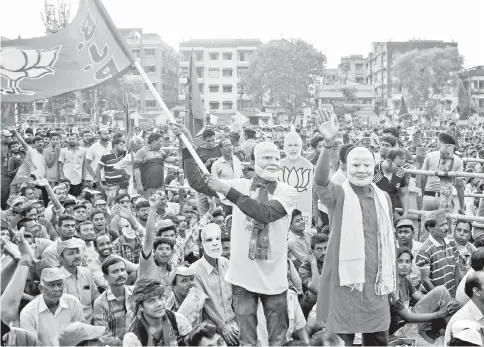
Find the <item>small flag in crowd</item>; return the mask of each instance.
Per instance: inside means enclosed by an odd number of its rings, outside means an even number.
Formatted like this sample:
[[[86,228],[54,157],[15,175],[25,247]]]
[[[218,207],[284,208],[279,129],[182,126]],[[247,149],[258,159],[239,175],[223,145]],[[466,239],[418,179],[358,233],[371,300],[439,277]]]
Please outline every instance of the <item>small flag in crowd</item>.
[[[77,14],[71,23],[55,34],[37,38],[13,40],[1,42],[3,46],[0,52],[0,71],[2,102],[27,102],[42,99],[77,90],[91,87],[114,78],[128,69],[135,60],[124,39],[115,26],[100,0],[81,0]]]
[[[186,107],[187,113],[185,119],[185,125],[190,132],[190,133],[194,139],[198,134],[200,134],[204,126],[205,115],[203,103],[202,101],[198,84],[198,77],[195,65],[194,53],[192,52],[190,60],[189,68],[189,72],[187,84],[187,88]]]

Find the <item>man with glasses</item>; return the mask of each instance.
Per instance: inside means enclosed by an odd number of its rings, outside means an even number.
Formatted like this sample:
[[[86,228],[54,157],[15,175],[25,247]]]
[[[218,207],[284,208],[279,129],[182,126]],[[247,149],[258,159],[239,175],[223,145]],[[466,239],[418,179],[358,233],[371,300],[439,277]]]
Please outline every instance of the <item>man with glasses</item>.
[[[234,149],[231,141],[227,138],[220,141],[218,146],[222,152],[222,156],[215,161],[212,165],[211,169],[211,173],[218,177],[220,179],[228,180],[233,179],[238,179],[243,177],[243,173],[242,166],[240,161],[233,153]],[[221,202],[224,210],[224,214],[228,215],[232,213],[233,204],[226,199],[222,199]]]
[[[382,190],[388,193],[392,203],[394,220],[407,219],[408,215],[409,201],[408,178],[402,167],[405,165],[405,151],[398,147],[392,147],[386,153],[386,158],[384,159],[375,166],[373,182]],[[403,214],[401,215],[395,211],[395,208],[403,208]]]

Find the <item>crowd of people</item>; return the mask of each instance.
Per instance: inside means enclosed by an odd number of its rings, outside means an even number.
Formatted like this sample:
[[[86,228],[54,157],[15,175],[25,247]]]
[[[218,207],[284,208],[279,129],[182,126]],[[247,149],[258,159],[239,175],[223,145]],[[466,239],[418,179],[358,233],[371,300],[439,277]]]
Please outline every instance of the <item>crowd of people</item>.
[[[453,121],[438,129],[429,127],[406,132],[404,127],[340,127],[335,117],[322,110],[316,110],[316,124],[280,132],[280,147],[273,136],[250,127],[233,130],[206,126],[195,150],[206,169],[204,174],[180,138],[182,134],[195,146],[189,131],[181,123],[126,133],[110,127],[39,129],[1,126],[1,322],[2,346],[238,346],[298,346],[389,345],[484,346],[484,225],[470,221],[466,216],[484,217],[484,198],[470,197],[465,194],[483,194],[484,178],[443,177],[408,174],[405,169],[476,173],[484,173],[484,162],[462,161],[462,157],[484,158],[483,126],[464,138]],[[310,183],[281,176],[281,160],[307,163],[311,168]],[[411,187],[418,192],[418,206],[429,213],[417,221],[409,211]],[[441,187],[450,184],[457,198],[450,210],[442,207]],[[307,209],[298,198],[307,187],[311,201]],[[457,220],[447,218],[451,210],[463,216]],[[442,156],[443,148],[454,150],[450,158]]]

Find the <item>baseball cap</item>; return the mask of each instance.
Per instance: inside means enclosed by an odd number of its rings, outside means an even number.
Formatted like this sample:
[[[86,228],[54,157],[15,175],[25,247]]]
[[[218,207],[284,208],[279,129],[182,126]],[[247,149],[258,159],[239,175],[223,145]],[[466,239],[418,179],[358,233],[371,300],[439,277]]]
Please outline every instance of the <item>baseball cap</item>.
[[[467,320],[460,320],[454,322],[451,327],[451,331],[452,337],[456,338],[460,340],[481,346],[484,345],[483,328],[480,324],[475,321]]]
[[[170,282],[173,286],[177,275],[186,276],[190,276],[195,275],[196,271],[194,269],[183,266],[179,266],[175,268],[175,270],[170,273],[169,280],[169,284]]]
[[[64,208],[65,207],[72,205],[76,205],[76,201],[72,199],[67,199],[63,204]]]
[[[95,206],[104,204],[108,204],[107,203],[105,200],[101,199],[97,200],[96,201],[94,204]]]
[[[59,336],[59,346],[76,346],[83,341],[94,340],[102,336],[106,329],[106,326],[96,326],[81,322],[74,322],[65,326]]]
[[[59,280],[65,278],[61,271],[60,272],[60,268],[45,268],[42,270],[41,277],[41,281],[50,282]]]
[[[9,131],[7,130],[2,130],[1,135],[2,133],[2,136],[10,137],[14,135]]]
[[[65,249],[74,249],[78,248],[80,249],[83,247],[82,246],[79,241],[76,241],[79,239],[72,238],[71,239],[64,241],[60,241],[57,246],[57,252],[59,256],[62,254]]]
[[[27,201],[28,201],[26,197],[20,196],[22,197],[18,197],[14,200],[13,201],[11,205],[12,206],[14,206],[20,203],[22,203],[22,204],[26,202]]]
[[[158,232],[161,232],[169,229],[173,229],[175,225],[173,221],[170,219],[164,219],[157,223],[157,228]]]
[[[413,222],[409,219],[402,219],[398,221],[396,228],[402,227],[404,226],[408,226],[414,228]]]

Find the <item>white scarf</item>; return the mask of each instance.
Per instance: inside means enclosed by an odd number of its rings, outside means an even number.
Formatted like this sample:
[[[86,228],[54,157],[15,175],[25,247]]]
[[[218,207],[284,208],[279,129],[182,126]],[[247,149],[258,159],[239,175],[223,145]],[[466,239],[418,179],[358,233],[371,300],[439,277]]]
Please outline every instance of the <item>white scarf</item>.
[[[347,179],[342,185],[345,194],[342,217],[341,236],[339,255],[339,270],[340,286],[348,286],[361,292],[365,281],[365,241],[363,227],[363,218],[359,199]],[[396,291],[396,281],[395,246],[393,225],[389,216],[389,208],[386,196],[373,182],[369,187],[373,191],[378,223],[378,270],[377,279],[375,285],[375,291],[377,295],[382,295],[389,294]]]

